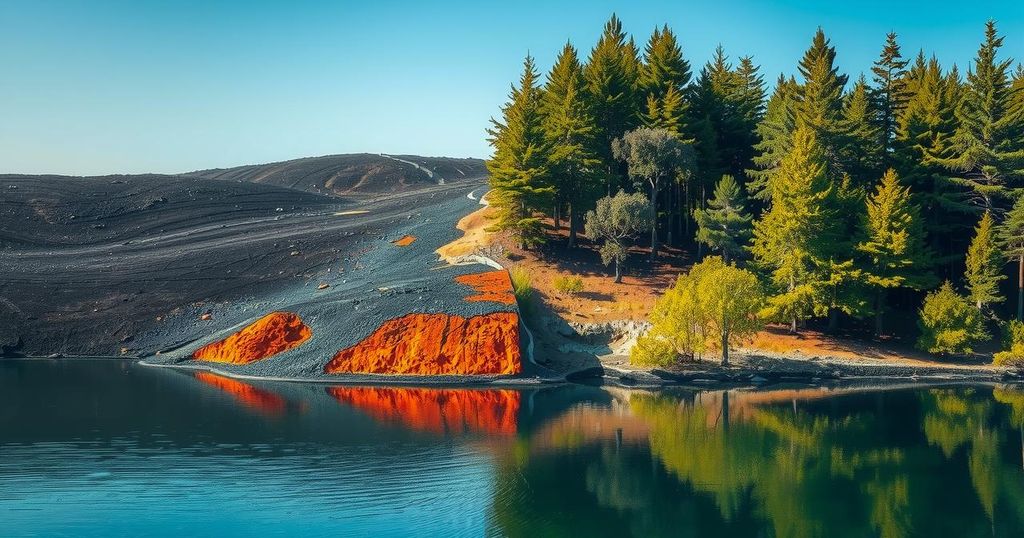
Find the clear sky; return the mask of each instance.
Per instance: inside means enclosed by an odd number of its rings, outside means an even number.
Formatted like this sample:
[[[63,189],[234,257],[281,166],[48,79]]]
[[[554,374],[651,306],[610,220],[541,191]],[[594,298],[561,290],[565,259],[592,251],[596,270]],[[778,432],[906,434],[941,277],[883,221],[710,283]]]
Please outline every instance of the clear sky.
[[[496,113],[529,50],[546,71],[561,45],[569,39],[586,55],[611,12],[617,12],[639,43],[645,41],[653,26],[668,23],[679,35],[686,57],[699,68],[720,42],[732,57],[752,53],[770,82],[781,72],[790,73],[820,24],[838,48],[838,64],[853,77],[868,70],[889,30],[898,31],[906,56],[923,48],[947,64],[967,65],[981,40],[985,21],[993,17],[1006,37],[1004,54],[1024,60],[1024,4],[1020,0],[956,2],[928,1],[781,1],[555,2],[533,1],[402,2],[388,1],[105,1],[0,0],[0,172],[85,174],[188,171],[335,153],[380,152],[486,158],[489,152],[484,133],[488,118]]]

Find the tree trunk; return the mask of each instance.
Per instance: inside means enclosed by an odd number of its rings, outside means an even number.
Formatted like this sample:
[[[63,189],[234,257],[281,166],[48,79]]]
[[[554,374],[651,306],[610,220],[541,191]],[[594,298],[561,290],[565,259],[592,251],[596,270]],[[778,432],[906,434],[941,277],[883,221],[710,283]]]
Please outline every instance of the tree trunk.
[[[828,332],[831,334],[835,334],[838,332],[839,322],[839,309],[835,307],[830,307],[829,312]]]
[[[620,261],[617,257],[614,262],[615,276],[614,283],[622,283],[622,277],[620,263]]]
[[[673,198],[674,191],[671,187],[666,193],[668,210],[668,221],[666,241],[666,245],[670,247],[674,245],[673,223],[674,223],[675,206]]]
[[[576,240],[578,224],[578,219],[576,207],[572,204],[568,205],[569,215],[569,225],[568,248],[574,248],[576,245]]]
[[[794,314],[791,320],[790,331],[791,334],[798,334],[798,320],[796,315]],[[792,275],[790,278],[788,290],[791,294],[795,288],[795,281]]]
[[[722,359],[721,366],[729,366],[729,336],[728,331],[723,331],[721,336],[722,354]]]
[[[1017,317],[1018,321],[1024,321],[1024,254],[1020,254],[1018,261],[1018,294]]]
[[[685,230],[685,236],[689,239],[693,238],[691,231],[690,224],[692,211],[690,205],[690,187],[688,181],[685,186],[683,206],[685,209],[683,219]]]
[[[883,317],[884,295],[884,289],[880,288],[876,294],[875,309],[875,336],[881,338],[883,331]]]
[[[560,201],[556,200],[553,209],[552,213],[553,217],[554,229],[558,232],[561,228],[561,205]]]
[[[651,224],[651,259],[652,261],[656,260],[657,256],[658,239],[657,232],[657,182],[654,180],[650,181],[651,187],[651,198],[650,202]]]

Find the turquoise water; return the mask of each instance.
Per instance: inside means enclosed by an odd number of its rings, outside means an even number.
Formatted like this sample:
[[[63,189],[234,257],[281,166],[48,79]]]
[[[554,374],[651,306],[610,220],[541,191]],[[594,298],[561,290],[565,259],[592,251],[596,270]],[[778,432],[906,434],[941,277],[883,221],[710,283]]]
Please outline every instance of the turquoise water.
[[[0,361],[0,536],[185,536],[189,535],[424,536],[1021,536],[1024,529],[1024,394],[1009,387],[916,387],[885,390],[644,391],[570,385],[531,391],[403,388],[327,387],[322,385],[254,383],[138,366],[126,361]]]

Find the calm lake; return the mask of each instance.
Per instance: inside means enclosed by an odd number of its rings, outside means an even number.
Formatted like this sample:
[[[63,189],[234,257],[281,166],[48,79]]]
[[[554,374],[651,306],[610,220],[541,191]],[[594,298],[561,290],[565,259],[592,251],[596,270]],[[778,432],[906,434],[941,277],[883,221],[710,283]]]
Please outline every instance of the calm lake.
[[[1024,393],[1005,387],[916,387],[881,391],[802,388],[751,391],[635,390],[568,385],[528,391],[358,387],[243,382],[212,375],[149,368],[118,360],[60,361],[0,361],[0,535],[128,535],[483,536],[1022,536],[1024,524]]]

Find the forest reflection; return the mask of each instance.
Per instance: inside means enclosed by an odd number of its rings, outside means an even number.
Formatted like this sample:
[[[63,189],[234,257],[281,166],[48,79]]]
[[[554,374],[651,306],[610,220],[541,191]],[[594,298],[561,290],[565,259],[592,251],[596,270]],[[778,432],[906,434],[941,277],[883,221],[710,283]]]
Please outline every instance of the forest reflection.
[[[582,403],[543,423],[500,459],[493,520],[503,534],[525,536],[619,532],[645,536],[703,534],[790,536],[1016,536],[1024,526],[1024,392],[1009,388],[957,387],[869,392],[816,389],[769,391],[651,392],[611,389],[611,404]],[[567,513],[580,515],[571,519],[558,516]]]

